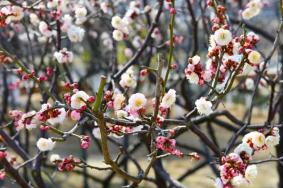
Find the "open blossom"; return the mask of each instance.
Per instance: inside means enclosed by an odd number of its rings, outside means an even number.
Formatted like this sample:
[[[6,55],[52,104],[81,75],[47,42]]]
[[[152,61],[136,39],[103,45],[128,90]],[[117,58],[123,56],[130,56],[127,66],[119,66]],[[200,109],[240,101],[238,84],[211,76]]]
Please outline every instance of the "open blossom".
[[[212,108],[212,103],[204,98],[204,97],[199,98],[201,99],[196,100],[195,104],[197,109],[200,114],[208,115],[213,111]]]
[[[176,91],[174,89],[170,89],[163,97],[161,102],[160,107],[167,108],[169,108],[175,103],[176,99]]]
[[[37,116],[38,120],[46,122],[45,121],[53,125],[60,123],[62,123],[65,119],[67,113],[66,112],[64,108],[52,108],[52,106],[48,103],[46,104],[42,104],[41,110],[37,113]]]
[[[51,37],[53,34],[53,33],[52,29],[48,26],[46,22],[42,21],[39,23],[39,30],[43,36],[47,37]]]
[[[228,30],[220,28],[220,29],[217,30],[214,34],[214,39],[217,44],[221,46],[224,46],[228,44],[232,41],[232,33]]]
[[[122,31],[118,30],[114,30],[113,33],[113,35],[112,35],[115,40],[118,41],[122,41],[124,38],[124,33]]]
[[[255,51],[251,51],[248,56],[248,58],[249,62],[250,62],[255,65],[257,65],[261,63],[261,56],[259,52]]]
[[[56,52],[55,51],[54,56],[59,63],[71,63],[73,60],[73,54],[70,50],[69,52],[66,48],[64,48],[58,52]]]
[[[114,101],[113,99],[113,104],[114,110],[120,110],[122,108],[125,101],[125,98],[123,94],[117,93],[119,94],[114,94],[113,97]]]
[[[77,8],[76,6],[75,12],[76,22],[74,23],[79,24],[80,24],[84,23],[87,19],[86,14],[87,16],[87,10],[86,8],[82,6],[78,6]]]
[[[242,143],[247,143],[248,145],[254,149],[259,149],[263,147],[265,143],[265,138],[264,134],[257,131],[252,131],[254,132],[251,132],[245,135],[242,140],[244,142]]]
[[[137,83],[134,75],[134,71],[132,69],[128,69],[125,73],[122,74],[121,79],[119,83],[122,87],[127,88],[133,88],[135,87]]]
[[[270,135],[271,136],[267,136],[265,140],[265,144],[269,147],[273,147],[279,144],[280,140],[280,136],[278,135],[274,136]]]
[[[84,106],[86,105],[86,101],[89,99],[89,95],[83,91],[77,91],[76,93],[72,95],[71,100],[71,107],[75,109],[80,109]]]
[[[115,114],[117,118],[124,118],[128,116],[128,113],[126,111],[122,110],[118,110],[114,112],[116,113]]]
[[[137,110],[139,110],[145,107],[147,100],[145,96],[141,93],[137,93],[132,95],[131,96],[129,99],[129,105],[130,109]]]
[[[73,25],[71,25],[68,30],[67,33],[68,37],[70,41],[75,43],[77,42],[81,42],[83,39],[85,32],[85,30],[80,27]]]
[[[249,157],[249,160],[252,155],[253,149],[246,143],[241,143],[241,144],[237,146],[234,150],[234,153],[236,153],[242,157],[240,158],[247,157],[244,155],[247,155],[248,159]]]
[[[53,150],[54,146],[55,146],[55,142],[53,142],[51,138],[45,139],[47,138],[40,138],[37,142],[36,144],[39,150],[43,152],[45,151],[49,151]]]
[[[258,173],[257,170],[257,166],[255,165],[249,165],[246,169],[245,173],[245,177],[249,182],[253,182],[255,179]]]
[[[16,130],[19,131],[23,129],[25,129],[29,130],[33,129],[37,127],[38,121],[35,117],[36,113],[36,111],[32,111],[28,112],[24,114],[23,114],[18,122],[18,126],[16,126]]]
[[[65,14],[62,19],[61,29],[63,32],[67,32],[68,30],[72,25],[73,18],[68,14]]]
[[[247,7],[242,13],[243,20],[244,19],[250,19],[256,16],[261,12],[262,6],[261,0],[254,0],[250,1],[247,5]]]

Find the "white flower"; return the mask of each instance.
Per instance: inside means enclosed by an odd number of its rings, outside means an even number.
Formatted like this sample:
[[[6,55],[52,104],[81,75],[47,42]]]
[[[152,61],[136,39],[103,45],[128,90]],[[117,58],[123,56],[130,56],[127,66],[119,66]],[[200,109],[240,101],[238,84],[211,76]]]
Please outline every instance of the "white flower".
[[[242,15],[243,19],[248,20],[252,18],[257,15],[256,12],[259,12],[258,9],[249,8],[245,9],[242,13]]]
[[[223,184],[220,178],[216,178],[214,182],[214,187],[217,188],[223,188]]]
[[[119,83],[123,88],[133,88],[136,86],[136,82],[137,83],[135,78],[134,77],[133,73],[130,72],[133,70],[129,69],[128,70],[130,71],[125,72],[127,73],[122,74],[121,79]]]
[[[105,13],[111,12],[110,11],[111,9],[109,3],[105,2],[102,2],[100,5],[101,10]]]
[[[19,131],[25,128],[25,129],[30,130],[36,128],[38,123],[37,119],[35,118],[36,112],[37,111],[32,111],[28,112],[22,115],[21,119],[18,122],[18,126],[16,128],[17,131]]]
[[[160,106],[164,108],[169,108],[175,103],[176,99],[176,91],[173,89],[171,89],[163,96]]]
[[[212,111],[212,104],[209,100],[208,102],[204,97],[199,98],[201,99],[196,100],[195,104],[197,109],[200,114],[202,114],[209,115]]]
[[[57,161],[61,160],[61,159],[60,155],[56,154],[51,154],[50,159],[49,157],[49,161],[52,163],[55,163]]]
[[[137,93],[132,95],[131,96],[129,99],[129,107],[134,110],[139,110],[145,106],[147,101],[146,97],[141,93]]]
[[[258,173],[257,170],[257,166],[255,165],[249,165],[246,169],[245,173],[245,177],[249,182],[253,182],[255,179]]]
[[[129,48],[125,48],[124,53],[127,58],[131,58],[133,55],[133,51]]]
[[[76,6],[75,15],[76,18],[81,18],[86,16],[87,14],[87,9],[85,7],[81,6],[77,7]]]
[[[117,93],[119,94],[114,94],[113,97],[114,98],[113,103],[114,110],[119,110],[121,109],[124,102],[125,102],[125,98],[123,94]]]
[[[66,114],[67,114],[64,108],[60,108],[55,110],[58,110],[59,115],[57,117],[53,117],[48,119],[47,122],[53,125],[61,123],[65,120]]]
[[[232,185],[237,187],[241,185],[248,185],[248,181],[243,177],[244,176],[240,174],[240,175],[233,177],[232,181],[231,179]]]
[[[237,153],[239,155],[244,152],[245,153],[250,156],[252,156],[253,149],[246,143],[241,143],[241,144],[237,146],[234,150],[234,153]]]
[[[254,132],[251,132],[245,135],[242,140],[244,143],[248,143],[252,142],[252,144],[256,147],[253,149],[261,148],[265,143],[265,138],[264,134],[256,131],[252,131]]]
[[[39,30],[43,36],[44,34],[45,37],[49,37],[53,35],[53,33],[51,29],[49,27],[46,22],[42,21],[39,23]]]
[[[280,140],[280,136],[278,135],[276,136],[267,136],[265,140],[265,143],[269,148],[275,146],[279,144]]]
[[[126,111],[122,110],[118,110],[114,112],[116,113],[115,114],[117,118],[124,118],[128,116],[128,113]]]
[[[194,72],[189,73],[191,74],[186,74],[186,78],[188,79],[190,83],[194,84],[198,84],[199,82],[199,76]]]
[[[80,27],[73,25],[71,25],[68,30],[67,32],[68,38],[69,38],[71,42],[81,42],[83,39],[85,32],[85,30]]]
[[[256,65],[260,63],[261,61],[261,57],[260,53],[256,51],[253,51],[249,53],[248,58],[248,59],[251,63]]]
[[[122,19],[118,16],[114,16],[113,18],[112,16],[111,24],[113,28],[118,29],[119,29],[124,26],[124,23]]]
[[[245,82],[245,85],[248,90],[252,90],[254,87],[254,80],[250,78],[247,78]]]
[[[75,109],[79,109],[87,104],[84,103],[89,99],[89,95],[87,94],[83,91],[77,91],[76,93],[72,95],[71,100],[71,107]]]
[[[54,53],[54,57],[56,58],[59,63],[71,63],[73,60],[73,54],[70,50],[69,52],[66,48],[64,48],[58,52],[56,52]]]
[[[55,144],[55,142],[53,142],[51,138],[45,139],[47,138],[40,138],[37,142],[36,144],[39,150],[43,152],[46,151],[50,151],[54,148]]]
[[[217,30],[214,35],[214,39],[217,44],[221,46],[224,46],[230,43],[228,42],[231,42],[232,38],[232,33],[228,30],[220,28],[220,29]]]
[[[117,41],[122,41],[124,38],[124,33],[122,31],[118,30],[114,30],[113,33],[113,38]]]

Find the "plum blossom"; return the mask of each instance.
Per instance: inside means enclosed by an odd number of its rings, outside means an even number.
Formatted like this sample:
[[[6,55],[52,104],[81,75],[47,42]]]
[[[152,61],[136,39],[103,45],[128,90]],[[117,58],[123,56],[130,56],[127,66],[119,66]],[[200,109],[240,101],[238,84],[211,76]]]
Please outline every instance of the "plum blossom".
[[[12,22],[17,22],[21,21],[24,16],[24,12],[23,8],[22,8],[18,6],[6,6],[2,8],[0,12],[6,14],[4,15],[8,15],[7,16],[5,20],[6,24],[8,24]]]
[[[248,181],[244,178],[242,174],[239,175],[234,177],[231,181],[232,185],[236,187],[243,185],[248,185]]]
[[[32,111],[28,112],[22,115],[17,124],[19,125],[17,127],[16,125],[16,130],[19,131],[23,129],[25,129],[29,130],[33,129],[37,127],[38,121],[35,117],[36,113],[36,111]]]
[[[232,33],[228,30],[220,28],[221,29],[219,29],[214,33],[214,37],[213,37],[216,43],[221,46],[224,46],[228,44],[232,41]]]
[[[122,41],[124,38],[124,33],[119,30],[114,30],[113,33],[113,35],[112,35],[115,40],[118,41]]]
[[[56,52],[55,51],[54,56],[59,63],[71,63],[73,60],[73,54],[70,50],[69,52],[66,48],[64,48],[58,52]]]
[[[248,56],[248,58],[249,62],[255,65],[257,65],[261,63],[261,56],[259,52],[255,51],[251,51]]]
[[[77,91],[76,93],[71,96],[71,107],[75,109],[81,109],[84,105],[85,107],[87,100],[91,97],[88,94],[83,91]]]
[[[265,138],[264,134],[257,131],[252,131],[254,132],[251,132],[245,135],[242,140],[244,142],[242,143],[247,143],[250,147],[256,150],[261,149],[265,144]]]
[[[52,108],[51,104],[47,103],[46,104],[42,104],[41,110],[38,112],[36,116],[37,116],[38,120],[45,122],[46,121],[52,125],[59,124],[57,123],[61,123],[65,120],[66,114],[66,112],[64,108]]]
[[[71,25],[67,31],[67,34],[70,41],[75,43],[80,42],[82,41],[85,33],[85,30],[80,27],[73,25]]]
[[[131,68],[129,69],[124,73],[122,74],[121,79],[119,82],[120,85],[125,88],[134,88],[136,85],[137,84],[136,79],[134,73],[134,72]]]
[[[42,21],[39,23],[39,30],[43,36],[47,37],[51,37],[53,35],[53,31],[52,30],[48,25],[46,22]]]
[[[169,108],[175,103],[176,99],[176,91],[174,89],[170,89],[163,97],[161,102],[160,107],[167,108]]]
[[[201,114],[208,115],[212,112],[213,112],[212,107],[212,103],[204,98],[204,97],[199,98],[201,99],[196,100],[195,104],[198,112]]]
[[[113,106],[114,110],[120,110],[122,108],[125,101],[125,98],[123,94],[119,93],[115,94],[113,96],[114,101],[113,99]]]
[[[139,110],[145,107],[147,100],[145,96],[143,96],[145,95],[141,93],[138,93],[131,95],[128,102],[129,102],[129,108],[137,111],[138,110]]]
[[[55,141],[54,143],[51,138],[45,139],[47,138],[40,138],[37,142],[36,144],[38,149],[43,152],[48,151],[54,150],[53,149],[55,145]]]
[[[252,18],[256,16],[261,12],[262,6],[263,6],[261,1],[259,0],[253,0],[249,2],[246,6],[247,7],[242,13],[243,20],[244,19],[248,19],[247,20]]]

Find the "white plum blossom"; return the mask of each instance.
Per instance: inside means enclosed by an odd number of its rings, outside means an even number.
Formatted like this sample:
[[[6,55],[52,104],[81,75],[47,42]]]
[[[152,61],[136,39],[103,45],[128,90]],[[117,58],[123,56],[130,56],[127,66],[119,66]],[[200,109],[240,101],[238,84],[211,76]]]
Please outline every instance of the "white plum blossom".
[[[122,110],[118,110],[114,112],[116,113],[115,114],[117,118],[124,118],[128,116],[128,113],[126,111]]]
[[[68,30],[67,33],[68,37],[70,41],[75,43],[80,42],[82,41],[85,33],[85,30],[80,27],[73,25],[71,25]]]
[[[143,96],[145,95],[141,93],[137,93],[132,95],[131,96],[129,99],[129,105],[130,109],[137,110],[139,110],[143,108],[144,107],[145,107],[147,100],[145,96]]]
[[[130,67],[126,72],[122,74],[121,79],[119,83],[123,88],[133,88],[135,87],[137,83],[134,75],[134,72]]]
[[[39,23],[39,30],[43,36],[47,37],[51,37],[53,35],[53,31],[52,30],[48,25],[46,22],[42,21]]]
[[[71,107],[75,109],[79,109],[87,104],[85,102],[89,99],[89,95],[83,91],[77,91],[76,93],[71,96]]]
[[[36,112],[37,111],[32,111],[28,112],[22,115],[21,119],[18,122],[18,126],[16,128],[17,131],[21,131],[19,130],[25,129],[29,130],[33,129],[37,127],[39,121],[35,118]]]
[[[76,24],[80,24],[84,23],[87,19],[86,17],[87,13],[87,9],[83,6],[78,6],[77,8],[76,6],[75,14],[76,20]]]
[[[245,173],[245,177],[249,182],[253,182],[255,179],[258,173],[257,170],[257,166],[255,165],[249,165],[246,169]]]
[[[119,93],[118,94],[114,94],[113,97],[114,101],[113,99],[113,104],[114,110],[119,110],[121,109],[124,102],[125,102],[125,98],[123,94]]]
[[[31,13],[30,12],[29,17],[31,24],[33,24],[35,27],[38,23],[39,24],[40,21],[38,17],[35,13]]]
[[[61,158],[59,154],[51,154],[49,160],[51,163],[55,163],[57,161],[61,160]]]
[[[124,38],[124,33],[122,31],[118,30],[114,30],[112,35],[115,40],[118,41],[122,41]]]
[[[58,52],[56,52],[55,51],[54,56],[59,63],[71,63],[73,60],[73,54],[70,50],[69,52],[66,48],[64,48]]]
[[[200,56],[196,55],[192,57],[192,63],[193,65],[197,65],[200,61]]]
[[[198,84],[199,82],[199,76],[194,72],[189,73],[191,74],[186,74],[186,78],[188,79],[190,83],[194,84]]]
[[[174,89],[170,89],[163,97],[161,102],[160,107],[167,108],[169,108],[175,103],[176,99],[176,91]]]
[[[245,87],[246,85],[247,90],[251,90],[254,89],[255,84],[254,86],[254,80],[250,78],[247,78],[245,82]]]
[[[255,51],[251,51],[248,56],[248,59],[252,64],[257,65],[261,63],[261,54],[259,52]]]
[[[201,98],[195,101],[195,103],[197,110],[199,113],[200,114],[209,115],[212,111],[213,113],[212,107],[212,103],[204,98],[205,97],[201,97]]]
[[[232,33],[228,30],[220,28],[220,29],[217,30],[214,34],[214,39],[217,44],[221,46],[224,46],[228,44],[232,41]]]
[[[48,151],[54,150],[53,149],[55,145],[55,141],[54,143],[51,138],[45,139],[47,138],[40,138],[37,142],[36,144],[38,149],[43,152]]]
[[[251,132],[245,135],[242,140],[243,142],[248,144],[252,143],[254,149],[261,148],[263,145],[264,147],[265,142],[265,138],[264,134],[257,131],[252,131],[254,132]]]
[[[253,149],[246,143],[241,143],[241,144],[237,146],[234,150],[234,153],[237,153],[239,155],[244,152],[245,153],[249,155],[250,156],[252,156]]]
[[[247,19],[247,20],[252,18],[256,16],[260,13],[262,8],[262,4],[260,0],[254,0],[250,1],[247,5],[247,7],[242,13],[242,15],[243,19]]]
[[[68,14],[65,14],[62,19],[62,22],[61,29],[63,32],[67,32],[68,30],[72,25],[73,18]]]

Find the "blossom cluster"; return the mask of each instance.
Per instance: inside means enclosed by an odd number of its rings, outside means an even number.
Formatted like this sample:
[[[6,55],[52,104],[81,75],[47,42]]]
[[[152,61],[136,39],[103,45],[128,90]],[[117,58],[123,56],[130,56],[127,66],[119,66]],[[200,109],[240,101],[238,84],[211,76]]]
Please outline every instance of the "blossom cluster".
[[[234,186],[247,185],[253,183],[257,175],[257,169],[256,165],[250,164],[252,159],[253,155],[257,152],[269,149],[279,144],[280,139],[279,130],[277,127],[273,127],[269,132],[265,134],[258,131],[254,131],[247,134],[242,138],[242,143],[235,148],[234,152],[222,157],[219,168],[220,172],[220,178],[216,179],[215,184],[216,188],[231,188]]]

